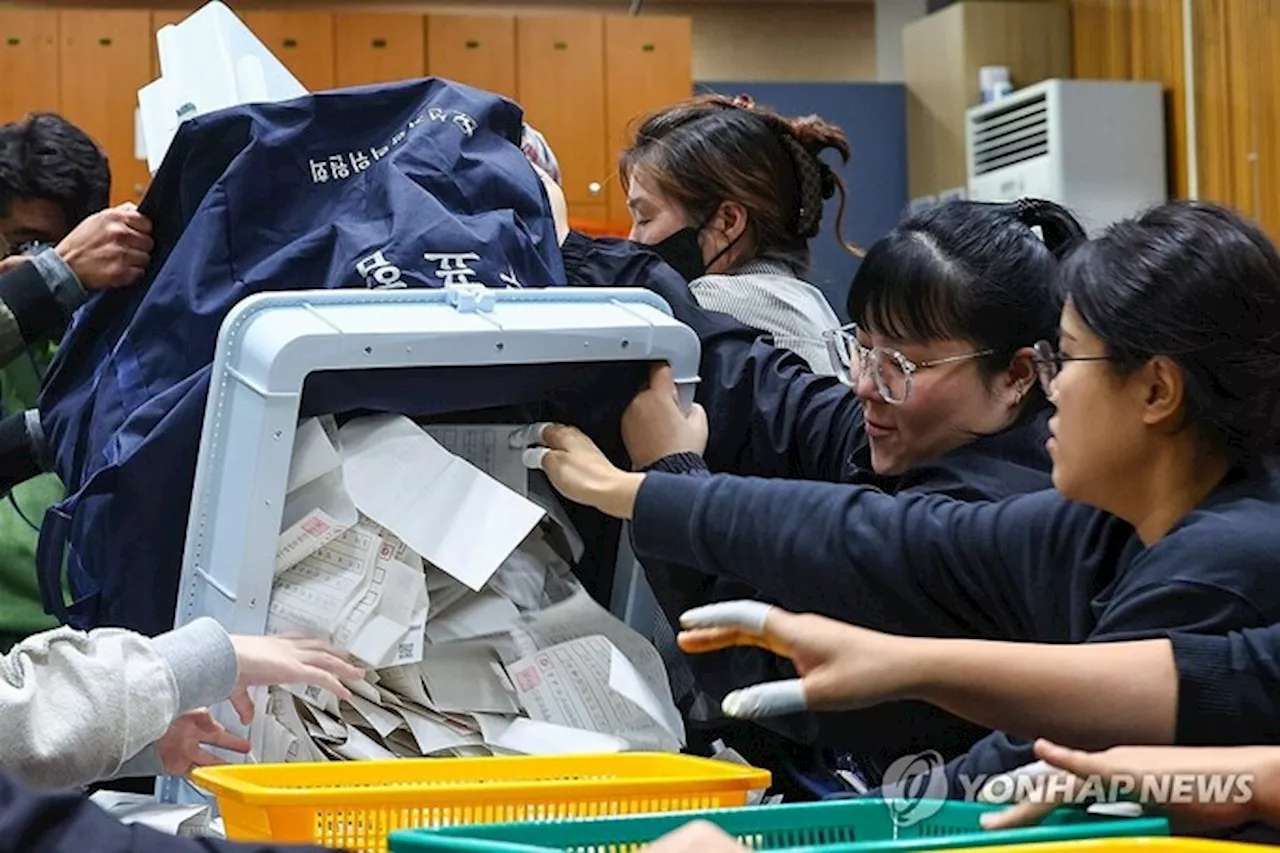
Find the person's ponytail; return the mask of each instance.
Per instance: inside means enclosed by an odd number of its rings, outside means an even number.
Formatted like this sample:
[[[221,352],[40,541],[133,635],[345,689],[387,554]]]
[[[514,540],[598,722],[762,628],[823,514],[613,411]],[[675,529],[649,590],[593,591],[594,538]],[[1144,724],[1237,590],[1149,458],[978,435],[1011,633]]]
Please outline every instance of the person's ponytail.
[[[1039,227],[1045,245],[1055,257],[1060,260],[1080,243],[1086,240],[1086,234],[1081,225],[1067,209],[1052,201],[1036,198],[1023,198],[1011,203],[1012,213],[1018,221],[1029,228]]]

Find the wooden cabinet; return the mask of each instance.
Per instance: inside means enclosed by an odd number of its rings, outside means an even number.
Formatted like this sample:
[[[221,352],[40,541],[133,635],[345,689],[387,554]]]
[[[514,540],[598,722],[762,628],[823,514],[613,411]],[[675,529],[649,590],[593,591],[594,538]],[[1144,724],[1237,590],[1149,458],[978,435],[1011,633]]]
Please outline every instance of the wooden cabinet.
[[[363,13],[334,15],[335,49],[335,82],[338,87],[347,87],[417,78],[426,74],[424,18],[420,15]]]
[[[5,82],[0,88],[0,123],[19,120],[29,113],[56,109],[59,93],[59,43],[57,14],[28,10],[0,9],[0,79]]]
[[[334,19],[330,13],[305,12],[252,11],[243,14],[244,21],[264,44],[298,79],[311,92],[335,88]]]
[[[688,18],[669,16],[620,17],[605,17],[604,37],[606,72],[606,95],[607,165],[610,175],[614,174],[620,152],[631,144],[635,123],[651,112],[690,97],[692,93],[692,40],[691,23]],[[611,180],[608,207],[610,220],[617,223],[629,222],[625,196],[616,180]]]
[[[144,11],[70,11],[57,13],[60,36],[58,69],[59,83],[58,112],[92,136],[109,155],[112,174],[112,202],[139,201],[149,182],[149,174],[144,162],[135,158],[135,115],[137,90],[152,80],[150,42],[152,38],[150,14]]]
[[[240,15],[263,43],[312,91],[415,78],[429,73],[507,96],[523,105],[528,122],[544,133],[560,161],[566,195],[574,218],[595,223],[627,224],[625,198],[617,184],[616,161],[639,117],[692,94],[692,43],[689,19],[677,16],[456,14],[366,13],[353,4],[333,12],[257,8]],[[107,151],[113,171],[113,202],[140,199],[149,181],[146,163],[135,157],[136,92],[161,74],[155,36],[162,27],[184,21],[190,9],[68,10],[0,8],[0,72],[7,84],[0,91],[0,122],[19,119],[32,110],[60,112],[91,135]]]
[[[532,16],[518,18],[516,47],[518,95],[529,123],[543,133],[555,152],[561,168],[566,199],[571,215],[578,216],[577,205],[602,205],[607,212],[615,171],[607,161],[603,17],[592,15]]]
[[[516,70],[516,19],[509,15],[432,15],[427,19],[427,67],[429,75],[449,79],[516,99],[517,95]]]
[[[949,6],[912,23],[903,29],[904,74],[908,91],[907,117],[909,193],[915,199],[967,186],[965,111],[979,103],[979,68],[988,65],[1008,66],[1014,86],[1020,88],[1046,79],[1071,77],[1071,39],[1069,7],[1057,2],[978,2],[967,0]]]

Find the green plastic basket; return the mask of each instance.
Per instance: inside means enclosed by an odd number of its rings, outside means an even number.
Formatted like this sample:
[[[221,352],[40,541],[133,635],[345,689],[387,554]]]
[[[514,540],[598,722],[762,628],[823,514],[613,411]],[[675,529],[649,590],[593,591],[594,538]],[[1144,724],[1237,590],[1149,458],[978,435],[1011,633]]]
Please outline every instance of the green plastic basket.
[[[390,834],[389,851],[396,853],[630,853],[693,820],[702,819],[716,824],[752,850],[835,853],[888,853],[1119,836],[1168,836],[1169,830],[1166,818],[1091,816],[1081,809],[1065,808],[1055,811],[1034,827],[994,831],[982,829],[979,816],[1005,807],[957,801],[925,801],[911,808],[914,814],[934,813],[910,825],[896,826],[887,804],[881,800],[862,800],[770,806],[540,823],[511,823],[410,830]]]

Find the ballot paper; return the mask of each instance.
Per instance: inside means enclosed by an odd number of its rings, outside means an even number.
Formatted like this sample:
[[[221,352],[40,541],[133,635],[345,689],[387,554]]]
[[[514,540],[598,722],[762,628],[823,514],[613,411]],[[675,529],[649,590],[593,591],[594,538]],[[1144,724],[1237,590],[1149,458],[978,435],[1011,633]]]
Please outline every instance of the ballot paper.
[[[441,447],[465,460],[478,469],[522,496],[528,496],[529,469],[523,464],[523,446],[513,446],[512,436],[522,431],[524,427],[513,425],[451,425],[426,425],[422,427]]]
[[[209,806],[167,804],[156,802],[155,796],[113,791],[99,791],[90,796],[90,801],[124,824],[145,826],[169,835],[185,837],[203,837],[209,835],[210,811]]]
[[[358,604],[357,596],[371,575],[381,541],[373,532],[362,526],[357,525],[277,577],[274,583],[267,621],[267,632],[273,634],[294,632],[331,637],[336,623],[341,630],[343,614]]]
[[[585,590],[580,588],[571,598],[536,613],[526,614],[510,633],[519,654],[527,656],[536,651],[583,636],[598,635],[605,637],[625,656],[642,678],[647,687],[678,720],[666,668],[659,653],[650,642],[595,602]],[[681,723],[679,738],[683,741],[683,728]]]
[[[500,660],[491,648],[483,644],[456,643],[432,648],[421,663],[420,669],[431,706],[438,711],[460,713],[481,712],[495,714],[516,714],[520,712],[520,704]]]
[[[286,490],[290,494],[305,485],[341,467],[341,459],[318,418],[310,418],[300,422],[297,427]]]
[[[336,637],[339,645],[373,667],[390,666],[416,662],[421,659],[425,642],[425,630],[429,608],[429,600],[423,573],[391,557],[392,549],[382,544],[379,549],[371,575],[362,588],[356,606],[348,613]]]
[[[398,415],[378,415],[351,420],[337,432],[345,486],[359,510],[397,535],[416,553],[476,592],[480,590],[502,563],[544,516],[542,508],[488,476],[468,462],[451,453],[409,419]]]
[[[426,637],[433,644],[491,635],[505,634],[520,617],[519,611],[511,602],[495,593],[489,591],[467,597],[445,611],[428,620],[426,627]]]
[[[542,608],[549,559],[557,556],[544,541],[540,530],[534,530],[516,550],[508,556],[486,585],[486,589],[497,594],[521,611],[536,611]]]
[[[530,718],[559,725],[623,737],[635,748],[678,752],[683,745],[683,731],[673,730],[665,714],[654,712],[661,704],[629,661],[604,636],[587,636],[546,648],[507,666],[508,673]]]
[[[624,752],[629,748],[628,742],[620,737],[524,718],[515,718],[503,731],[491,745],[516,754],[543,755],[597,754]]]
[[[298,427],[292,456],[283,516],[283,530],[277,543],[276,575],[281,574],[335,539],[357,522],[357,511],[346,490],[341,469],[341,459],[320,419],[313,418],[302,421]]]
[[[268,620],[268,632],[298,631],[327,638],[365,664],[366,679],[345,683],[353,695],[347,700],[314,686],[288,685],[257,694],[259,710],[249,736],[258,761],[349,760],[424,756],[539,755],[680,749],[685,736],[660,656],[650,643],[588,597],[566,560],[582,553],[581,540],[542,474],[526,472],[509,440],[514,427],[432,425],[424,429],[397,415],[381,415],[348,421],[340,430],[333,418],[321,417],[298,424]]]

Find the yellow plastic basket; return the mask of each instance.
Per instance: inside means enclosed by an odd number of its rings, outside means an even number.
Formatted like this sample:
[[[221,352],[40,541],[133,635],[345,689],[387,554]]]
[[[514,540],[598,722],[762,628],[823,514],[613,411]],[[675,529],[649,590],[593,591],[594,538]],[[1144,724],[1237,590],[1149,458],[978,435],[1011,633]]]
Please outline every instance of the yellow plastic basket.
[[[673,754],[628,753],[580,756],[407,759],[385,761],[236,765],[197,769],[193,775],[195,783],[215,796],[231,840],[312,843],[360,853],[386,853],[388,833],[400,829],[715,809],[745,805],[749,791],[767,788],[771,782],[770,772],[721,761]]]
[[[946,853],[1270,853],[1276,848],[1265,845],[1226,841],[1161,836],[1163,837],[1107,837],[1028,844],[1001,845],[996,852],[991,847],[952,849]]]

